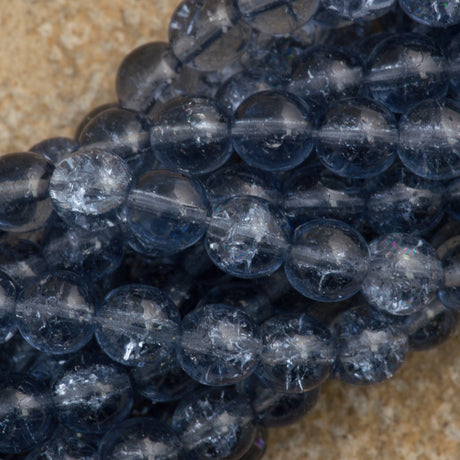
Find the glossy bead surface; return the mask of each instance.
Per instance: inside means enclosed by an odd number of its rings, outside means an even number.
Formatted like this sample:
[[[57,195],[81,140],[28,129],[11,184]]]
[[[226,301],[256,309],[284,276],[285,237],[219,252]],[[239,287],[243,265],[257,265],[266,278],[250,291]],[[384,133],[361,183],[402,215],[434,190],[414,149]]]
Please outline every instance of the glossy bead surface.
[[[323,0],[321,3],[326,10],[331,13],[352,21],[363,20],[372,20],[385,14],[392,9],[396,2],[396,0],[362,0],[351,2],[344,0]]]
[[[402,10],[414,20],[420,23],[433,27],[448,27],[460,23],[460,5],[454,1],[426,0],[422,2],[415,0],[399,0],[399,4]]]
[[[443,278],[443,282],[438,294],[440,299],[444,305],[460,313],[460,236],[456,235],[448,239],[437,248],[437,254],[441,261],[444,275]]]
[[[43,156],[53,164],[56,165],[63,159],[75,151],[79,148],[78,142],[73,139],[64,137],[54,137],[52,138],[46,139],[32,146],[29,151],[39,154]]]
[[[15,313],[16,315],[16,296],[17,294],[16,287],[10,277],[4,272],[0,271],[0,344],[3,344],[12,338],[17,328]]]

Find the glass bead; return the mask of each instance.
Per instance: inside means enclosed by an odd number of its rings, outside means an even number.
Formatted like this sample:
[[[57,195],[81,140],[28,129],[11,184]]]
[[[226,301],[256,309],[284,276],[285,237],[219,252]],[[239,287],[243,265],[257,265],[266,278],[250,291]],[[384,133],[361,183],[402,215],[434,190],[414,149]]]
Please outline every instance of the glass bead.
[[[389,317],[382,312],[366,305],[360,305],[352,308],[342,314],[336,321],[333,326],[336,344],[337,356],[335,363],[335,373],[344,382],[357,385],[376,384],[392,377],[396,371],[404,362],[408,349],[408,339],[406,334],[399,328],[393,325]]]
[[[367,274],[369,266],[369,249],[365,240],[354,228],[342,222],[333,220],[314,220],[297,228],[285,262],[285,272],[292,286],[302,294],[309,298],[323,302],[332,302],[346,299],[358,292]]]
[[[39,154],[43,156],[54,165],[56,165],[63,159],[75,151],[79,148],[79,144],[73,139],[65,137],[54,137],[42,141],[36,144],[29,149],[29,151]]]
[[[94,300],[92,294],[83,279],[70,272],[61,271],[39,277],[27,284],[18,297],[16,310],[19,332],[34,347],[44,352],[54,354],[62,354],[74,352],[80,349],[89,342],[93,334]]]
[[[153,125],[150,132],[150,138],[151,146],[158,160],[167,168],[193,174],[202,174],[210,172],[223,165],[231,155],[230,129],[229,120],[216,102],[209,98],[199,97],[182,96],[167,102],[155,115]]]
[[[256,367],[260,359],[261,343],[260,337],[256,326],[248,315],[239,309],[222,304],[206,304],[185,316],[182,322],[182,333],[178,355],[179,360],[184,371],[194,379],[203,384],[217,386],[235,383],[247,377]]]
[[[247,398],[237,393],[233,388],[229,388],[204,390],[187,395],[179,403],[173,415],[172,426],[183,442],[186,452],[193,459],[222,459],[235,460],[241,457],[250,447],[254,439],[255,427],[253,422],[254,414]]]
[[[233,118],[231,132],[234,147],[239,156],[248,164],[253,167],[269,171],[282,171],[292,169],[304,161],[310,154],[313,148],[312,131],[312,117],[309,107],[294,95],[277,91],[264,91],[252,95],[241,103],[236,110]]]
[[[445,59],[441,50],[429,36],[412,33],[395,34],[381,41],[374,49],[368,58],[365,82],[366,88],[375,100],[382,103],[395,113],[404,113],[411,105],[428,98],[439,98],[445,96],[448,88],[448,79],[444,69]]]
[[[457,233],[455,236],[452,236],[440,245],[437,249],[437,254],[441,261],[444,275],[442,285],[438,293],[440,299],[444,305],[460,313],[460,237]]]
[[[0,440],[0,453],[14,453],[25,452],[41,444],[51,433],[54,427],[55,417],[55,410],[48,389],[37,380],[26,374],[11,374],[0,379],[0,405],[1,409],[0,420],[1,433]]]
[[[458,33],[451,37],[447,47],[446,53],[447,59],[447,71],[449,79],[449,94],[456,99],[460,99],[460,79],[458,71],[460,64],[460,33]]]
[[[333,342],[331,334],[327,327],[316,320],[304,314],[285,314],[274,316],[263,323],[261,333],[263,342],[262,361],[257,371],[258,375],[269,382],[275,390],[286,393],[302,393],[312,390],[328,378],[334,358]]]
[[[249,41],[251,33],[251,28],[241,20],[232,0],[184,0],[179,5],[171,17],[169,28],[169,39],[172,50],[182,63],[200,70],[207,71],[217,70],[235,61],[243,52]]]
[[[391,166],[396,156],[398,143],[398,133],[396,120],[392,113],[380,104],[365,98],[354,98],[340,101],[333,104],[329,107],[323,118],[319,134],[317,153],[320,160],[328,169],[341,176],[356,178],[364,178],[378,175]]]
[[[398,154],[405,166],[415,174],[431,180],[447,180],[460,176],[460,160],[458,153],[460,146],[460,104],[456,101],[448,99],[431,99],[422,102],[413,107],[401,117],[399,127],[400,137]]]
[[[362,292],[370,305],[395,315],[407,315],[420,310],[434,298],[441,285],[443,274],[441,262],[437,256],[433,247],[424,240],[410,234],[392,233],[380,237],[372,241],[369,245],[371,259],[368,274],[362,286]]]
[[[106,110],[114,108],[119,108],[118,103],[113,102],[107,103],[97,106],[91,110],[86,114],[84,116],[81,120],[75,132],[74,138],[78,141],[83,130],[87,124],[91,122],[95,117]]]
[[[16,313],[16,288],[10,277],[4,272],[0,271],[0,345],[10,340],[13,336],[17,327],[15,315]]]
[[[255,197],[235,197],[220,204],[214,208],[205,241],[207,252],[212,261],[222,270],[234,276],[242,278],[255,278],[271,274],[281,266],[289,235],[289,227],[286,219],[280,211],[265,200]]]
[[[323,0],[322,5],[325,9],[327,11],[346,19],[354,21],[361,20],[369,21],[384,15],[394,7],[396,0],[362,0],[351,2],[344,0]]]
[[[241,460],[262,460],[267,448],[268,435],[268,431],[265,427],[257,426],[256,428],[256,432],[254,440],[251,446],[247,452],[239,459]]]
[[[22,337],[20,334],[14,334],[10,340],[0,346],[0,371],[4,377],[13,373],[19,373],[28,372],[40,354],[38,350],[29,345]]]
[[[88,230],[107,227],[107,220],[114,220],[116,213],[125,202],[132,179],[130,170],[122,158],[103,150],[91,148],[87,150],[79,150],[62,161],[57,165],[50,182],[50,194],[53,205],[60,216],[67,224],[83,227]]]
[[[160,361],[173,352],[179,332],[180,315],[177,308],[169,298],[161,291],[151,286],[136,284],[122,286],[111,291],[106,297],[96,313],[96,338],[103,351],[112,359],[122,364],[132,366],[142,366]]]
[[[444,202],[445,209],[449,214],[457,220],[460,220],[460,178],[458,178],[453,180],[446,184],[445,193],[444,200],[445,198],[445,204]]]
[[[268,34],[277,35],[283,35],[291,33],[308,22],[315,13],[319,4],[319,0],[301,1],[303,0],[287,0],[283,1],[271,0],[265,0],[256,2],[252,0],[237,0],[237,5],[242,15],[243,19],[255,29]]]
[[[176,434],[170,427],[160,420],[149,417],[143,417],[129,419],[125,421],[117,427],[106,434],[103,438],[99,448],[100,460],[140,460],[144,459],[173,460],[179,460],[183,459],[183,447],[181,442]]]
[[[136,185],[129,194],[127,206],[127,220],[130,230],[141,245],[156,250],[172,253],[178,252],[196,243],[204,234],[206,230],[209,211],[209,204],[203,188],[199,182],[184,175],[175,172],[164,170],[156,170],[148,173],[141,177]]]
[[[0,159],[0,181],[2,192],[0,196],[0,230],[12,232],[27,232],[38,229],[44,225],[52,213],[52,208],[48,189],[54,165],[40,154],[31,152],[21,152],[2,155]]]
[[[426,0],[422,2],[417,0],[399,0],[399,4],[402,10],[413,20],[431,27],[448,27],[460,23],[460,5],[455,1],[430,0]]]

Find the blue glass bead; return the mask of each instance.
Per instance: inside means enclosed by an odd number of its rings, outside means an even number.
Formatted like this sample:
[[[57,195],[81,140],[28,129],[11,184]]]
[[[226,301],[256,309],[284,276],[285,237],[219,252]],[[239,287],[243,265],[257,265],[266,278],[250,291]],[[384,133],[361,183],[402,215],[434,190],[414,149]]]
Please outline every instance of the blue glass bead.
[[[328,378],[334,358],[332,337],[328,328],[316,320],[304,314],[286,314],[274,316],[263,323],[261,333],[263,342],[262,361],[257,371],[260,376],[271,384],[275,390],[286,393],[302,393],[312,390]]]
[[[380,104],[365,98],[354,98],[342,100],[333,104],[328,109],[323,118],[319,134],[317,153],[320,160],[328,169],[341,176],[356,178],[364,178],[378,175],[391,166],[397,153],[398,139],[397,123],[393,114]]]
[[[13,336],[17,327],[15,315],[16,313],[16,288],[10,277],[4,272],[0,271],[0,345],[10,340]]]
[[[231,133],[234,147],[239,156],[247,163],[253,167],[269,171],[282,171],[292,169],[306,159],[310,154],[313,148],[312,131],[312,117],[309,107],[303,102],[292,94],[276,91],[264,91],[252,95],[241,103],[235,112],[232,123]]]
[[[327,45],[319,45],[309,49],[294,61],[291,79],[286,89],[301,98],[311,98],[321,104],[328,103],[335,99],[355,96],[362,84],[363,74],[363,62],[359,57],[346,49]]]
[[[460,104],[456,101],[448,99],[435,100],[431,99],[422,102],[413,107],[401,117],[399,127],[400,137],[398,153],[404,165],[414,173],[431,180],[446,180],[460,176],[460,160],[458,153],[460,146]]]
[[[36,144],[29,149],[29,151],[39,154],[43,156],[53,164],[55,165],[79,148],[79,144],[73,139],[65,137],[54,137],[42,141]]]
[[[344,0],[323,0],[322,5],[328,12],[335,14],[343,18],[354,21],[361,20],[372,20],[384,15],[392,9],[396,2],[396,0],[360,0],[352,2]]]
[[[173,415],[172,426],[184,444],[185,449],[191,460],[221,459],[230,460],[239,459],[250,447],[253,441],[255,433],[255,427],[253,423],[254,414],[247,398],[239,394],[232,388],[205,390],[188,395],[180,401]]]
[[[0,372],[5,376],[14,373],[28,372],[35,361],[40,354],[40,352],[31,346],[24,340],[20,334],[16,334],[8,341],[0,346]]]
[[[147,112],[153,105],[163,91],[179,78],[179,73],[181,70],[181,64],[171,51],[168,44],[164,42],[150,42],[138,47],[129,53],[123,60],[118,69],[116,80],[116,90],[119,103],[122,108],[140,112]]]
[[[54,427],[55,409],[48,389],[37,380],[25,374],[12,374],[4,377],[0,380],[0,405],[1,409],[0,418],[1,435],[0,440],[0,453],[14,453],[25,452],[41,444],[51,433]]]
[[[174,460],[179,460],[183,459],[183,447],[181,442],[176,434],[168,425],[161,421],[150,417],[141,417],[126,420],[119,426],[107,433],[102,440],[99,448],[100,460],[139,460],[143,459]]]
[[[335,374],[343,381],[350,384],[362,385],[379,383],[392,377],[396,371],[404,362],[408,349],[408,337],[401,329],[391,323],[391,319],[383,313],[366,305],[361,305],[352,308],[345,312],[334,322],[333,329],[335,337],[337,357],[335,363]]]
[[[411,33],[393,35],[381,41],[374,49],[368,59],[367,66],[367,73],[365,78],[366,88],[374,99],[382,103],[394,112],[403,113],[412,105],[427,98],[439,98],[445,96],[448,88],[448,80],[445,70],[445,59],[441,50],[429,36]]]
[[[460,97],[460,78],[458,73],[458,69],[460,65],[460,32],[451,37],[448,44],[446,53],[447,57],[447,71],[449,79],[449,94],[453,97],[458,100]]]
[[[168,102],[155,114],[153,125],[150,132],[150,138],[151,146],[158,160],[165,166],[170,169],[193,174],[201,174],[211,172],[224,164],[231,155],[230,127],[228,118],[217,103],[211,99],[200,97],[181,96]]]
[[[247,377],[255,368],[259,362],[261,347],[261,340],[256,326],[248,315],[239,309],[222,304],[206,304],[185,316],[182,322],[182,334],[178,354],[179,361],[184,371],[194,379],[203,384],[217,386],[235,383]]]
[[[440,245],[437,249],[437,254],[442,262],[444,276],[442,285],[438,293],[440,299],[444,305],[460,313],[460,279],[459,275],[460,261],[460,238],[456,232],[455,236],[452,236]]]
[[[445,192],[445,208],[448,213],[453,217],[458,220],[460,220],[460,177],[451,181],[446,185]]]
[[[242,278],[255,278],[271,274],[281,266],[289,235],[289,229],[287,221],[282,212],[263,199],[247,196],[249,197],[235,197],[220,204],[214,208],[205,241],[207,252],[212,261],[222,270],[234,276]]]
[[[173,253],[178,252],[196,243],[204,234],[206,230],[209,211],[209,204],[205,193],[200,183],[196,180],[175,172],[164,170],[156,170],[148,173],[141,177],[136,185],[129,194],[127,206],[127,221],[130,229],[140,246],[150,249]]]
[[[161,291],[151,286],[136,284],[122,286],[111,291],[105,298],[102,304],[97,310],[95,320],[97,324],[95,334],[98,342],[102,349],[110,358],[124,365],[139,366],[160,361],[172,353],[179,333],[180,314],[177,308],[171,300]]]
[[[171,17],[169,28],[169,39],[171,47],[174,53],[183,64],[205,71],[217,70],[235,61],[243,52],[249,41],[251,33],[250,27],[239,19],[239,14],[231,0],[184,0],[179,5]]]
[[[362,292],[370,305],[395,315],[407,315],[420,310],[433,299],[441,285],[443,274],[441,262],[437,256],[433,247],[424,240],[410,234],[392,233],[380,237],[372,241],[369,245],[371,259],[368,274],[362,286]]]
[[[268,431],[265,427],[257,426],[254,440],[251,446],[247,452],[239,459],[242,460],[262,460],[264,455],[266,451],[268,438]]]
[[[429,0],[424,0],[423,2],[416,0],[399,0],[399,4],[402,10],[414,20],[420,23],[425,24],[431,27],[448,27],[460,23],[460,5],[455,1]]]
[[[89,123],[98,115],[106,110],[114,108],[119,108],[118,104],[114,102],[110,102],[112,103],[107,103],[97,106],[91,110],[86,114],[84,116],[81,120],[75,132],[74,138],[78,141],[83,130],[86,126]]]
[[[2,192],[0,196],[0,230],[12,232],[27,232],[38,229],[44,225],[52,213],[52,209],[48,189],[54,165],[40,154],[31,152],[4,154],[0,159],[0,182]]]
[[[80,349],[89,342],[93,333],[94,302],[92,294],[84,281],[72,272],[61,271],[39,277],[25,286],[19,295],[16,310],[19,332],[34,347],[44,352],[54,354],[62,354],[74,352]]]

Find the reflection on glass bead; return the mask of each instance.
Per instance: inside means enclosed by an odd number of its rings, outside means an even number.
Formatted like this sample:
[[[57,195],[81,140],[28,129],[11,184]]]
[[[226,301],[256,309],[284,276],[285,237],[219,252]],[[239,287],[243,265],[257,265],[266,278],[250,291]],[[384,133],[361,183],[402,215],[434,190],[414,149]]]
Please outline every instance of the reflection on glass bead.
[[[284,251],[286,250],[288,237],[288,224],[283,214],[268,202],[262,199],[254,197],[235,197],[222,203],[215,207],[206,237],[206,249],[210,258],[220,269],[234,276],[245,278],[255,278],[270,274],[277,270],[282,264]]]
[[[260,376],[271,384],[278,391],[288,393],[304,393],[320,385],[329,375],[334,356],[332,337],[327,327],[307,315],[286,314],[272,317],[263,323],[261,332],[263,343],[262,362],[257,371]]]
[[[380,104],[366,98],[355,98],[340,101],[332,105],[325,114],[319,134],[318,155],[321,161],[328,169],[341,176],[356,178],[363,178],[378,175],[392,164],[396,155],[398,142],[397,122],[393,114]]]
[[[443,274],[441,262],[436,255],[434,248],[427,242],[413,235],[397,233],[391,233],[372,241],[369,245],[371,259],[368,274],[363,284],[362,291],[370,305],[396,315],[407,315],[422,309],[433,299],[441,285]]]
[[[29,149],[29,151],[39,154],[43,156],[53,164],[55,165],[79,148],[79,144],[74,140],[70,138],[62,137],[55,137],[46,139],[36,144]]]
[[[178,336],[180,317],[179,312],[171,300],[161,291],[151,286],[135,284],[122,286],[111,291],[105,298],[101,306],[97,309],[96,320],[97,325],[95,334],[98,342],[105,353],[112,359],[125,365],[140,366],[162,360],[173,351]]]
[[[48,191],[51,175],[53,171],[53,164],[40,154],[31,152],[22,152],[2,155],[0,159],[0,181],[2,193],[0,195],[0,230],[12,232],[27,232],[38,229],[44,225],[52,213],[52,208]]]
[[[251,446],[247,452],[239,459],[241,460],[262,460],[267,448],[268,435],[268,431],[265,427],[261,426],[257,426],[255,435],[254,440]]]
[[[396,2],[396,0],[360,0],[351,2],[347,0],[322,0],[321,4],[328,12],[335,14],[343,18],[354,21],[359,20],[371,20],[384,15],[391,10]]]
[[[404,362],[408,349],[408,339],[406,334],[399,328],[392,324],[388,316],[378,310],[365,305],[354,307],[345,312],[335,321],[333,328],[336,338],[337,357],[335,363],[335,372],[342,381],[351,384],[374,384],[379,383],[393,376],[396,371]]]
[[[285,272],[292,286],[306,297],[323,302],[330,302],[347,299],[353,295],[360,289],[368,270],[369,264],[369,249],[365,240],[353,227],[339,221],[329,220],[316,220],[298,227],[295,231],[293,241],[288,253],[285,265]]]
[[[399,0],[399,4],[402,10],[414,20],[432,27],[448,27],[460,23],[460,6],[457,1],[434,0],[426,0],[422,1],[416,0]]]
[[[457,234],[447,240],[437,248],[437,252],[442,264],[444,276],[442,285],[438,295],[443,304],[450,308],[460,312],[460,236]]]
[[[239,15],[234,6],[233,1],[229,0],[184,0],[177,8],[170,19],[169,34],[170,45],[174,53],[183,64],[205,71],[217,70],[234,61],[242,54],[249,41],[251,33],[250,27],[239,19]]]
[[[114,102],[110,103],[107,103],[97,106],[84,115],[75,131],[74,137],[78,141],[83,130],[86,126],[89,123],[97,116],[106,110],[114,108],[119,108],[118,104]]]
[[[93,333],[94,301],[88,288],[83,280],[71,272],[61,271],[38,278],[26,285],[19,296],[16,310],[19,330],[21,334],[31,345],[44,352],[54,354],[61,354],[75,352],[88,343]]]
[[[25,374],[13,374],[3,377],[0,381],[0,405],[1,409],[0,418],[1,435],[0,440],[0,453],[14,453],[25,452],[42,443],[51,433],[54,427],[55,410],[48,389],[37,380]]]
[[[193,174],[201,174],[211,172],[225,163],[231,154],[231,149],[229,120],[218,105],[211,98],[183,96],[174,99],[168,102],[155,114],[153,127],[151,128],[150,135],[151,146],[158,160],[165,166],[170,169]]]
[[[422,102],[412,108],[400,118],[400,132],[399,155],[405,166],[417,175],[433,180],[441,180],[452,179],[460,175],[460,158],[458,154],[460,147],[460,104],[456,101],[448,99],[435,100],[431,99]]]
[[[233,146],[241,158],[252,167],[270,171],[282,171],[292,169],[306,159],[310,154],[313,148],[312,131],[312,118],[309,107],[294,95],[288,93],[273,91],[264,91],[252,95],[241,103],[235,112],[232,123],[232,132]]]
[[[248,376],[259,362],[261,347],[260,337],[257,328],[249,316],[241,310],[222,304],[209,304],[204,305],[185,316],[182,322],[182,335],[179,350],[179,360],[184,371],[200,383],[208,385],[228,385],[239,381]]]
[[[12,338],[16,330],[16,320],[15,315],[16,311],[16,288],[10,277],[4,272],[0,271],[0,344],[3,344]]]

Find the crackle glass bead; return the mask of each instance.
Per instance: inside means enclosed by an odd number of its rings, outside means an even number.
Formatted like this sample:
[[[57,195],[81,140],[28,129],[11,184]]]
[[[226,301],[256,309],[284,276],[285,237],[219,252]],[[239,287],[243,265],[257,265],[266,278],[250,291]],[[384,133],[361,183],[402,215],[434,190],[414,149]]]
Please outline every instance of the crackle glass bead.
[[[396,371],[404,362],[408,349],[408,337],[401,329],[393,324],[389,316],[380,311],[365,305],[353,307],[345,312],[333,323],[337,356],[334,367],[335,374],[345,383],[362,385],[379,383],[392,377]]]
[[[295,231],[292,244],[289,249],[285,264],[285,270],[288,280],[294,288],[306,297],[323,302],[332,302],[346,299],[352,296],[360,289],[369,269],[369,248],[363,237],[352,227],[342,222],[333,220],[316,220],[298,227]]]
[[[228,117],[214,100],[202,97],[181,96],[168,102],[155,114],[153,124],[150,131],[150,138],[151,146],[158,160],[169,169],[194,174],[202,174],[210,172],[223,165],[231,155],[230,126]]]
[[[265,200],[255,197],[235,197],[220,204],[214,208],[206,236],[206,249],[211,260],[222,270],[234,276],[242,278],[256,278],[273,273],[281,266],[289,235],[289,229],[287,221],[282,212]]]
[[[442,285],[438,293],[438,295],[443,304],[450,308],[460,312],[460,235],[455,235],[443,242],[437,249],[437,254],[442,263],[444,276]]]
[[[73,139],[65,137],[54,137],[52,138],[46,139],[32,146],[29,151],[42,155],[54,165],[58,164],[62,160],[75,151],[79,148],[78,142]]]
[[[53,164],[40,154],[32,152],[9,153],[0,157],[0,184],[2,192],[0,196],[0,230],[12,232],[27,232],[38,229],[44,225],[52,213],[52,208],[49,193],[49,186],[52,173],[54,168]]]
[[[368,58],[365,85],[372,98],[382,103],[394,112],[403,113],[412,105],[424,99],[445,97],[448,87],[448,80],[445,70],[445,59],[441,50],[429,36],[411,33],[395,34],[381,41],[374,49]]]
[[[88,229],[102,228],[106,226],[107,220],[115,218],[115,214],[125,202],[132,179],[130,170],[122,158],[118,156],[96,148],[85,150],[80,150],[74,153],[59,163],[53,173],[50,184],[50,194],[53,205],[56,211],[67,224],[79,226]]]
[[[17,294],[16,287],[11,278],[4,272],[0,271],[0,345],[10,340],[13,336],[17,328],[16,319],[16,296]]]
[[[394,7],[396,0],[360,0],[351,2],[347,0],[322,0],[321,5],[326,11],[339,16],[342,18],[354,21],[363,20],[372,20],[381,16],[382,16],[388,12]]]
[[[184,0],[179,5],[171,17],[169,28],[169,39],[171,47],[174,53],[183,64],[205,71],[211,71],[220,69],[236,60],[244,51],[250,39],[251,29],[247,24],[240,20],[240,13],[236,10],[232,0]]]
[[[124,365],[140,366],[162,360],[173,351],[179,332],[180,315],[177,308],[169,297],[161,291],[151,286],[136,284],[122,286],[111,291],[105,298],[101,306],[97,309],[95,321],[96,325],[95,334],[98,342],[102,349],[110,358]]]
[[[222,304],[206,304],[185,316],[182,322],[182,333],[178,355],[179,360],[184,371],[194,379],[203,384],[216,386],[221,385],[228,385],[240,381],[249,375],[259,363],[261,347],[261,341],[257,327],[250,317],[240,309]]]
[[[285,314],[274,316],[262,324],[261,331],[263,344],[262,355],[262,361],[257,371],[260,376],[271,384],[275,390],[286,393],[303,393],[311,390],[319,385],[328,378],[334,358],[334,353],[331,333],[326,326],[314,319],[304,314]]]
[[[391,233],[373,240],[369,245],[371,257],[369,271],[362,287],[362,292],[370,305],[395,315],[407,315],[420,310],[434,298],[441,285],[443,274],[442,265],[433,247],[422,239],[414,235],[398,233]]]
[[[399,127],[400,136],[398,153],[404,165],[414,173],[422,177],[432,180],[447,180],[460,176],[460,158],[458,154],[460,147],[460,103],[450,99],[430,99],[422,102],[411,108],[401,117]]]
[[[247,398],[236,392],[233,388],[229,388],[204,390],[187,395],[179,403],[173,415],[172,426],[178,435],[191,459],[209,459],[238,460],[250,447],[255,436],[254,414]]]
[[[460,6],[457,1],[427,0],[422,1],[418,0],[399,0],[399,4],[401,8],[411,19],[431,27],[440,27],[445,28],[460,23]]]
[[[128,196],[127,211],[127,220],[130,230],[141,246],[150,249],[173,253],[178,252],[196,243],[206,233],[209,205],[205,191],[198,181],[176,172],[164,170],[156,170],[143,175]]]
[[[276,91],[264,91],[252,95],[242,102],[235,111],[232,123],[231,133],[234,147],[239,156],[248,164],[253,167],[269,171],[282,171],[292,169],[306,159],[310,154],[313,148],[312,129],[312,117],[309,106],[292,94]]]
[[[94,302],[93,296],[83,279],[71,272],[61,271],[42,276],[28,283],[20,293],[17,302],[16,312],[19,332],[30,344],[41,351],[52,354],[63,354],[77,351],[89,342],[93,334]]]
[[[320,127],[317,152],[320,160],[328,169],[341,176],[356,178],[364,178],[377,175],[390,167],[396,156],[398,144],[398,133],[396,120],[392,113],[383,106],[369,99],[363,98],[353,98],[339,101],[331,105],[325,113]]]

